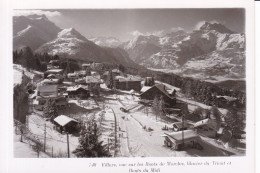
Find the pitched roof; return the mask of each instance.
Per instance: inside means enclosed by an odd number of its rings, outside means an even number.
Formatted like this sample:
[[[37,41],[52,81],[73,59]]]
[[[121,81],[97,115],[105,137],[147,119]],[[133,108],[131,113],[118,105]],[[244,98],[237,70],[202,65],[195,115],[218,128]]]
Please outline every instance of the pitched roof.
[[[217,122],[216,121],[216,120],[211,119],[207,118],[207,119],[202,120],[195,123],[194,127],[198,127],[206,125],[207,126],[217,131],[219,130],[220,124],[219,126]]]
[[[119,82],[130,81],[141,81],[141,79],[137,77],[131,76],[126,77],[120,76],[115,76],[115,80],[116,78]]]
[[[93,76],[86,76],[85,79],[86,79],[86,83],[101,83],[101,80]]]
[[[143,86],[140,92],[142,92],[142,93],[146,91],[152,87],[150,86]]]
[[[75,91],[79,89],[80,88],[85,89],[83,90],[88,90],[88,86],[79,85],[77,86],[68,87],[67,90],[68,91]]]
[[[165,90],[167,89],[165,85],[161,84],[157,84],[155,85],[149,89],[148,88],[145,92],[141,93],[144,94],[144,93],[149,91],[150,90],[155,87],[159,89],[164,95],[171,99],[172,99],[176,98],[174,96],[170,96],[168,92]]]
[[[51,69],[46,71],[48,73],[59,73],[63,71],[63,69]]]
[[[91,66],[91,64],[82,64],[83,67],[87,67]]]
[[[45,79],[40,82],[43,84],[57,84],[59,80],[60,79],[53,78],[51,79]]]
[[[38,89],[39,92],[57,92],[58,90],[58,85],[41,85],[43,86],[39,86]]]
[[[54,119],[55,122],[62,126],[64,126],[68,124],[68,123],[72,121],[77,122],[79,121],[75,121],[77,120],[71,118],[64,115],[61,115],[57,117]]]
[[[181,131],[169,133],[166,133],[164,134],[176,140],[177,141],[182,141],[182,140],[184,136],[184,140],[186,140],[194,138],[199,138],[199,137],[194,131],[190,130],[183,130],[185,131]]]
[[[186,122],[175,122],[177,123],[173,123],[172,125],[176,125],[178,128],[182,128],[184,125],[184,128],[189,126],[188,125]]]
[[[112,72],[115,73],[120,73],[120,70],[118,69],[113,69]]]

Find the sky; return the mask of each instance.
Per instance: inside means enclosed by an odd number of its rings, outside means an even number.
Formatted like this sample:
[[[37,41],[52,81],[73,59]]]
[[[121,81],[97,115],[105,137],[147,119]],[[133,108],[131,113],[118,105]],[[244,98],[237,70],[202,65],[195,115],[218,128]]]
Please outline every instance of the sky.
[[[58,26],[64,29],[73,27],[86,37],[90,38],[102,36],[109,37],[115,37],[123,41],[130,40],[133,36],[143,34],[149,34],[160,35],[164,30],[169,31],[174,28],[183,28],[184,30],[189,32],[200,27],[205,21],[222,23],[228,28],[236,32],[244,32],[245,24],[245,11],[242,9],[77,9],[73,10],[65,9],[59,9],[53,10],[16,10],[14,15],[44,14],[53,22]]]

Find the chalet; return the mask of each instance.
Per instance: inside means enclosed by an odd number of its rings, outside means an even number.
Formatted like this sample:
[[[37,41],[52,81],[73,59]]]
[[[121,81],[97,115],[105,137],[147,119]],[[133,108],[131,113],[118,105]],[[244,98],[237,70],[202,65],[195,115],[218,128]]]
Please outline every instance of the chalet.
[[[230,107],[240,105],[240,104],[237,98],[232,97],[228,96],[216,96],[217,100],[218,106],[223,107],[228,107],[226,106]]]
[[[166,146],[171,148],[175,150],[180,150],[186,147],[190,147],[192,148],[196,146],[200,141],[201,140],[200,138],[194,131],[190,130],[185,130],[183,131],[174,132],[170,133],[166,133],[163,135],[161,136],[165,137],[164,143]]]
[[[70,81],[75,82],[75,81],[78,77],[76,73],[75,72],[73,73],[68,73],[67,75],[67,79]]]
[[[67,88],[68,98],[83,98],[81,99],[88,98],[90,96],[90,92],[88,88],[88,86],[78,85],[76,86],[69,87]]]
[[[83,70],[79,71],[75,71],[74,73],[78,76],[76,77],[85,77],[87,74],[87,72]]]
[[[59,69],[61,67],[57,65],[55,66],[50,64],[48,65],[47,66],[47,70],[54,69]]]
[[[61,79],[51,78],[49,79],[45,79],[40,82],[42,85],[56,85],[60,83],[61,81]]]
[[[78,84],[82,85],[86,85],[86,78],[84,77],[80,78],[75,79],[75,83]]]
[[[58,62],[59,64],[59,60],[51,60],[50,59],[49,64],[57,65]]]
[[[63,85],[59,85],[58,88],[58,93],[59,95],[63,95],[67,90],[67,86]]]
[[[143,93],[147,91],[147,90],[151,88],[151,86],[144,86],[142,87],[140,92]]]
[[[118,69],[113,69],[112,72],[113,76],[117,76],[122,75],[121,71]]]
[[[54,123],[59,131],[62,133],[64,131],[69,132],[67,133],[72,133],[76,131],[77,130],[77,126],[79,123],[78,121],[74,119],[64,115],[61,115],[59,116],[54,119]]]
[[[68,102],[67,102],[66,98],[60,96],[56,97],[47,97],[37,96],[35,100],[33,102],[34,108],[38,110],[42,110],[41,111],[43,110],[46,103],[49,98],[53,99],[54,101],[55,99],[55,103],[58,109],[62,109],[67,107],[68,106]]]
[[[43,86],[38,86],[37,90],[38,92],[38,94],[36,95],[43,97],[57,97],[58,95],[58,85],[41,85]]]
[[[188,126],[189,125],[185,122],[178,122],[171,124],[169,127],[169,129],[171,129],[176,132],[178,131],[187,130]]]
[[[141,79],[134,77],[128,77],[116,76],[114,80],[114,87],[117,89],[124,90],[128,90],[128,91],[132,90],[139,91],[141,90]]]
[[[99,79],[101,79],[101,77],[99,73],[95,71],[91,71],[90,75],[91,73],[91,76],[95,77]]]
[[[162,84],[158,84],[154,85],[154,86],[150,88],[145,91],[140,95],[141,99],[146,100],[155,100],[153,99],[157,96],[162,96],[166,104],[166,106],[171,107],[175,105],[176,103],[176,99],[175,95],[170,95],[166,89],[166,86]]]
[[[86,63],[82,64],[82,70],[85,70],[86,71],[91,69],[91,64],[87,64]]]
[[[209,137],[215,138],[217,135],[217,134],[221,133],[220,123],[219,123],[215,120],[207,118],[207,119],[202,120],[195,123],[194,128],[196,132],[202,135]]]
[[[98,71],[103,69],[104,67],[105,66],[101,63],[97,63],[93,62],[91,65],[91,69],[95,71]]]
[[[50,74],[54,74],[61,77],[60,78],[64,77],[63,76],[63,69],[50,69],[44,72],[44,78],[48,78],[46,77]]]
[[[34,107],[38,110],[43,110],[43,108],[48,99],[50,98],[54,100],[55,100],[56,105],[58,109],[65,108],[68,104],[67,100],[63,97],[59,96],[58,91],[58,85],[41,85],[43,86],[38,86],[37,90],[37,94],[36,98],[33,103]]]
[[[66,98],[64,97],[58,97],[56,98],[55,99],[55,103],[58,109],[64,109],[68,106],[68,102]]]
[[[91,88],[98,87],[99,88],[101,83],[103,82],[99,79],[93,76],[86,76],[85,79],[87,85]]]
[[[47,77],[47,79],[57,79],[59,77],[57,75],[53,74],[49,74]]]

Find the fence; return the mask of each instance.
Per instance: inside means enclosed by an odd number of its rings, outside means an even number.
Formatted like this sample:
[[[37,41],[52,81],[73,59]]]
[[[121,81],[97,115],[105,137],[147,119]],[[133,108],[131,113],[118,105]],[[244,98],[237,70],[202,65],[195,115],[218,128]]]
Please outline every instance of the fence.
[[[60,139],[54,139],[46,130],[46,128],[51,128],[46,126],[42,124],[38,124],[34,122],[29,122],[38,126],[44,127],[45,131],[44,130],[44,134],[41,135],[32,133],[28,127],[26,127],[26,125],[16,120],[14,120],[15,132],[16,135],[20,135],[21,136],[20,139],[21,142],[25,142],[26,141],[35,152],[37,152],[39,158],[40,156],[40,152],[44,153],[48,157],[66,157],[69,155],[69,151],[66,152],[59,150],[55,152],[53,146],[48,144],[47,141],[52,141],[69,144],[74,145],[68,141],[58,140]]]

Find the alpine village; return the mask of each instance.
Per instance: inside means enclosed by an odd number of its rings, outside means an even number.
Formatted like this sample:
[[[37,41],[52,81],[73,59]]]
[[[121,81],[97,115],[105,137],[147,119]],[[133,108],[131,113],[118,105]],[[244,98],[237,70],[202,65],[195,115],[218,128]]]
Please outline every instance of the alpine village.
[[[245,60],[244,54],[245,50],[244,33],[235,33],[219,23],[212,23],[206,22],[197,30],[187,33],[180,29],[160,37],[151,35],[147,36],[140,35],[132,40],[115,45],[117,46],[103,45],[95,39],[87,39],[73,28],[61,29],[43,15],[13,16],[13,69],[14,73],[13,96],[14,157],[60,158],[65,157],[73,158],[80,157],[164,157],[243,156],[246,152],[246,104],[245,81],[237,79],[243,78],[244,70],[241,66]],[[203,61],[214,62],[208,59],[221,57],[218,67]],[[176,71],[156,70],[163,69],[163,65],[173,66],[175,62]],[[229,66],[222,65],[227,58],[233,58]],[[211,37],[215,37],[214,50],[208,47],[212,44]],[[204,52],[195,51],[198,46],[205,46]],[[168,58],[172,58],[171,62],[161,62]],[[148,50],[152,43],[159,49],[152,48]],[[228,68],[234,69],[232,74],[228,73]],[[167,36],[168,42],[160,42]],[[204,38],[206,34],[210,36],[208,40]],[[221,39],[221,35],[225,35],[225,39]],[[220,45],[216,40],[224,42]],[[197,62],[201,62],[199,66],[195,66]],[[158,65],[158,58],[162,58]],[[195,42],[199,44],[194,46]]]

